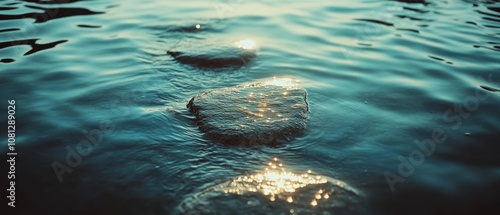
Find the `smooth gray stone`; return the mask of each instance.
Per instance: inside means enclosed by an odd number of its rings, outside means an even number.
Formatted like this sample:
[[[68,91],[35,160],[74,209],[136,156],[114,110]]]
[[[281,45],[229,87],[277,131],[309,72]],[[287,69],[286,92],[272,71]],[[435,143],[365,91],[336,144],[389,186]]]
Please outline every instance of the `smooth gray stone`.
[[[198,192],[188,197],[177,207],[178,214],[290,214],[365,214],[365,204],[362,196],[359,192],[342,181],[312,173],[296,174],[285,169],[277,167],[273,168],[269,168],[256,174],[240,176],[230,181],[212,186]]]
[[[221,41],[185,41],[177,45],[178,46],[166,52],[174,58],[177,62],[201,68],[215,68],[238,67],[245,65],[256,56],[257,48],[256,44],[251,40],[245,40],[229,42],[220,40]]]
[[[299,86],[296,80],[288,79],[274,79],[265,82],[214,90],[203,93],[192,98],[189,102],[187,106],[196,117],[197,123],[200,129],[206,133],[209,138],[222,143],[234,145],[274,145],[288,141],[295,136],[299,134],[305,128],[308,114],[307,93],[305,89]]]

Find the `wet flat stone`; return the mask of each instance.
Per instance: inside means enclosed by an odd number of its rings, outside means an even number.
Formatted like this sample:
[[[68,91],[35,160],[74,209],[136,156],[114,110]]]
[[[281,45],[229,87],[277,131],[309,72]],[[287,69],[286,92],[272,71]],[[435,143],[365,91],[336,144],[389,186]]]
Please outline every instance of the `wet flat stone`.
[[[221,40],[211,41],[210,40],[204,41],[185,41],[179,44],[175,47],[167,51],[168,54],[174,58],[177,62],[188,65],[201,68],[216,68],[237,67],[245,65],[253,59],[256,55],[257,47],[254,41],[247,39],[243,40],[237,41],[225,41]]]
[[[187,105],[196,117],[197,123],[200,129],[206,133],[209,138],[226,144],[237,145],[273,145],[285,142],[297,135],[303,130],[306,124],[308,112],[307,93],[305,89],[299,86],[298,81],[290,79],[273,79],[268,81],[246,85],[212,90],[193,97]]]
[[[362,196],[358,191],[344,182],[328,177],[316,174],[310,171],[299,174],[294,173],[282,167],[282,164],[278,162],[270,162],[270,165],[265,170],[257,172],[254,174],[243,175],[226,182],[209,187],[186,198],[177,208],[179,214],[296,214],[365,214],[365,207]]]

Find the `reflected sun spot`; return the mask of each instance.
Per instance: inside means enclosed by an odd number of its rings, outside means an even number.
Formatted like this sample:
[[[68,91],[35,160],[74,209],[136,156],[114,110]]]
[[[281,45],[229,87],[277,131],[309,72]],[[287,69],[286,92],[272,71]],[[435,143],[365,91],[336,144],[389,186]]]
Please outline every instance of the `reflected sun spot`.
[[[246,50],[250,50],[255,48],[256,47],[256,43],[252,40],[250,39],[247,39],[243,40],[237,41],[233,44],[238,48],[244,49]]]
[[[273,79],[264,83],[264,85],[273,86],[278,86],[283,87],[289,89],[293,89],[297,87],[300,81],[289,78],[279,78],[273,77]],[[286,92],[283,94],[286,95]]]
[[[295,204],[295,194],[298,190],[310,185],[320,185],[328,182],[327,178],[317,175],[312,175],[310,170],[302,174],[296,174],[289,171],[283,167],[283,163],[279,162],[277,158],[273,158],[272,161],[267,163],[265,170],[252,175],[239,177],[229,183],[229,189],[224,190],[230,193],[234,193],[239,194],[247,192],[258,192],[270,197],[267,199],[272,202],[279,200],[292,204]],[[329,199],[334,190],[324,190],[323,188],[316,190],[315,194],[308,197],[309,205],[313,207],[317,206]],[[338,187],[344,187],[344,184],[337,182]],[[296,201],[301,201],[299,197]]]

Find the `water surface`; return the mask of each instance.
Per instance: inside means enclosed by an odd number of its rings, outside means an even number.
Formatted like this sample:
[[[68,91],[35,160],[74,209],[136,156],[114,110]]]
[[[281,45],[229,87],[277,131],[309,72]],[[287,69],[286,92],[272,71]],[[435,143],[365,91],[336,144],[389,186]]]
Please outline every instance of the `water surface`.
[[[362,208],[369,214],[476,214],[497,209],[498,192],[493,188],[500,186],[500,159],[498,155],[500,134],[499,93],[491,89],[500,89],[500,3],[496,1],[453,0],[445,1],[299,1],[143,1],[139,2],[106,0],[72,1],[0,0],[0,96],[3,102],[1,118],[6,119],[7,99],[16,99],[17,171],[16,210],[22,214],[44,213],[59,214],[173,214],[182,201],[209,187],[262,169],[271,158],[278,157],[292,172],[301,173],[308,170],[346,183],[360,192],[360,198],[367,204],[353,204],[346,207]],[[208,90],[265,80],[275,77],[297,78],[307,90],[310,110],[307,127],[303,134],[288,143],[273,147],[238,147],[222,145],[206,139],[185,106],[191,97]],[[216,70],[183,65],[167,54],[167,50],[191,40],[232,41],[251,38],[261,48],[250,63],[236,69]],[[58,178],[53,169],[54,162],[67,165],[66,157],[81,142],[94,140],[95,144],[72,170]],[[435,148],[427,154],[416,143],[432,141]],[[410,169],[399,168],[410,156],[415,156]],[[397,182],[388,183],[387,176]]]

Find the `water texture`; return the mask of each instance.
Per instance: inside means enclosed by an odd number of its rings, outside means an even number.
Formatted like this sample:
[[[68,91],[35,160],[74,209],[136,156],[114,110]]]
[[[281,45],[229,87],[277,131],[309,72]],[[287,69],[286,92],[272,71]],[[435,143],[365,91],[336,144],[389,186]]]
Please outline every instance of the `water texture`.
[[[252,1],[230,0],[201,1],[25,0],[1,0],[0,5],[0,120],[7,122],[7,100],[16,100],[16,207],[8,210],[20,214],[181,214],[179,205],[200,193],[243,176],[254,175],[267,166],[270,160],[277,157],[294,175],[309,171],[346,184],[357,191],[356,198],[341,207],[364,214],[498,214],[500,178],[500,112],[500,2],[494,0],[402,1],[364,0],[342,1]],[[205,137],[186,105],[192,97],[210,90],[269,80],[274,77],[297,79],[307,91],[309,112],[306,127],[300,135],[289,142],[275,146],[232,146],[217,143]],[[236,67],[199,67],[178,62],[168,51],[193,42],[199,45],[206,41],[234,41],[252,40],[260,47],[253,58]],[[277,208],[286,208],[283,214],[298,213],[305,210],[288,211],[287,201],[263,202],[255,213],[270,213]],[[226,202],[216,202],[209,207],[215,213],[223,213]],[[3,145],[0,152],[7,160],[7,131],[2,129]],[[2,171],[8,172],[7,163],[2,161]],[[234,204],[242,203],[236,194]]]

